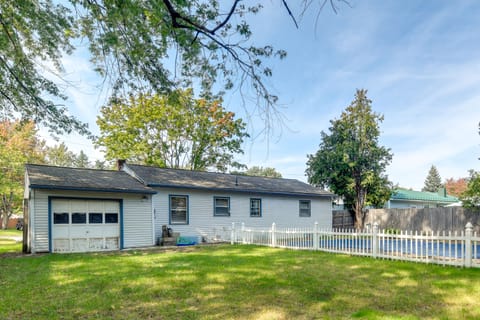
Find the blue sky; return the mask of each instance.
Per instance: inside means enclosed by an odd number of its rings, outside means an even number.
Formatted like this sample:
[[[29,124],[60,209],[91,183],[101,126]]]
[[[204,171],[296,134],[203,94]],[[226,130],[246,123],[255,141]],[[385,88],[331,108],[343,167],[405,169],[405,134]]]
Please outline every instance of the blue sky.
[[[276,128],[275,135],[268,140],[261,136],[244,144],[245,155],[237,159],[249,166],[273,166],[285,177],[306,181],[305,172],[306,155],[315,153],[320,142],[320,132],[328,130],[330,120],[338,117],[353,99],[356,88],[367,89],[374,111],[384,115],[385,120],[381,125],[381,144],[392,149],[393,161],[386,171],[390,179],[399,186],[421,189],[430,166],[435,165],[438,169],[442,179],[464,177],[469,169],[480,170],[480,137],[478,133],[480,116],[480,1],[459,1],[444,0],[432,1],[396,0],[370,1],[350,0],[351,7],[341,5],[336,15],[328,6],[321,11],[315,28],[316,9],[312,8],[300,22],[300,28],[296,29],[285,11],[280,6],[281,1],[265,1],[265,9],[251,21],[255,43],[260,44],[271,44],[288,52],[286,60],[271,62],[274,74],[269,81],[274,91],[280,97],[281,109],[288,128]],[[76,85],[68,89],[70,112],[89,124],[91,129],[96,132],[95,118],[104,100],[97,86],[98,81],[85,57],[84,50],[80,49],[75,55],[65,58],[64,63],[69,77]],[[60,138],[74,151],[85,150],[92,160],[103,156],[85,138],[71,135]],[[241,118],[246,116],[237,96],[228,94],[225,98],[226,107],[235,111]],[[263,123],[254,119],[248,124],[253,136],[262,129]]]

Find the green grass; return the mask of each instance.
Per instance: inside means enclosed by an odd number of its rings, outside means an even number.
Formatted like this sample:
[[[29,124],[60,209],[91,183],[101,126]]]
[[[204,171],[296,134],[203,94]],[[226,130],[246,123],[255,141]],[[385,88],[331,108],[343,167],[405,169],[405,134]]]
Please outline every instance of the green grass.
[[[23,237],[23,231],[21,231],[14,229],[8,229],[4,230],[0,229],[0,238],[7,237]]]
[[[132,251],[103,254],[53,254],[26,256],[5,256],[0,259],[0,287],[2,291],[0,302],[0,319],[480,319],[480,270],[378,260],[317,252],[274,249],[265,247],[220,245],[191,247],[175,250]]]
[[[0,228],[0,254],[7,253],[20,253],[22,249],[22,245],[21,241],[16,241],[15,238],[20,238],[20,240],[23,236],[23,231],[19,231],[14,229],[1,230]]]

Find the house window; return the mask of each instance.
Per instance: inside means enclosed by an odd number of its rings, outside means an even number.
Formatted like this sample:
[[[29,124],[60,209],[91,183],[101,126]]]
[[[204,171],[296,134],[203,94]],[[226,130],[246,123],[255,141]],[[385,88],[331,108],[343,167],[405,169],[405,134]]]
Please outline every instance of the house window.
[[[55,211],[54,216],[54,224],[69,224],[69,214],[67,213],[56,213]]]
[[[261,217],[262,215],[262,204],[261,199],[257,198],[251,198],[250,201],[250,216],[253,217]]]
[[[214,197],[214,216],[230,216],[230,198],[228,197]]]
[[[86,224],[86,213],[82,213],[76,212],[77,213],[72,213],[72,224]]]
[[[311,201],[309,200],[299,200],[299,216],[302,217],[311,217]]]
[[[170,195],[170,224],[188,224],[188,196]]]

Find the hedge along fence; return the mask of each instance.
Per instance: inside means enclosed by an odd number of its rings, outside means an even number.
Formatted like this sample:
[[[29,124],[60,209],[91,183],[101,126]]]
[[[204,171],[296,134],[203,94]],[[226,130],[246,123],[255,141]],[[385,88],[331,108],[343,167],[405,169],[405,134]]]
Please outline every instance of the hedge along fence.
[[[392,233],[388,230],[380,230],[376,223],[370,228],[363,230],[319,230],[317,222],[312,228],[276,228],[275,222],[270,229],[255,229],[246,227],[243,223],[239,226],[233,223],[231,229],[230,240],[231,244],[251,244],[293,249],[314,250],[336,253],[365,256],[384,259],[408,261],[465,267],[480,267],[480,239],[470,223],[467,223],[463,232],[430,232],[424,233],[416,231],[400,231]]]
[[[369,209],[366,218],[365,225],[372,225],[377,222],[380,229],[399,230],[411,230],[421,232],[441,231],[446,230],[454,232],[462,232],[469,221],[473,227],[473,231],[480,233],[480,210],[469,210],[462,207],[440,207],[438,208],[425,208],[419,209],[415,208],[399,209]]]

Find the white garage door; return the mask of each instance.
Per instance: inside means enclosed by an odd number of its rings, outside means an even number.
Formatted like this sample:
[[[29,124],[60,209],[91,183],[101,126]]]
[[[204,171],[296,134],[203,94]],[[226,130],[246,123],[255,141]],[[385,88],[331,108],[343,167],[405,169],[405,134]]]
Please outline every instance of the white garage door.
[[[120,248],[120,207],[118,201],[106,200],[90,200],[68,199],[52,199],[51,205],[52,237],[52,252],[76,252],[97,251],[116,250]]]

